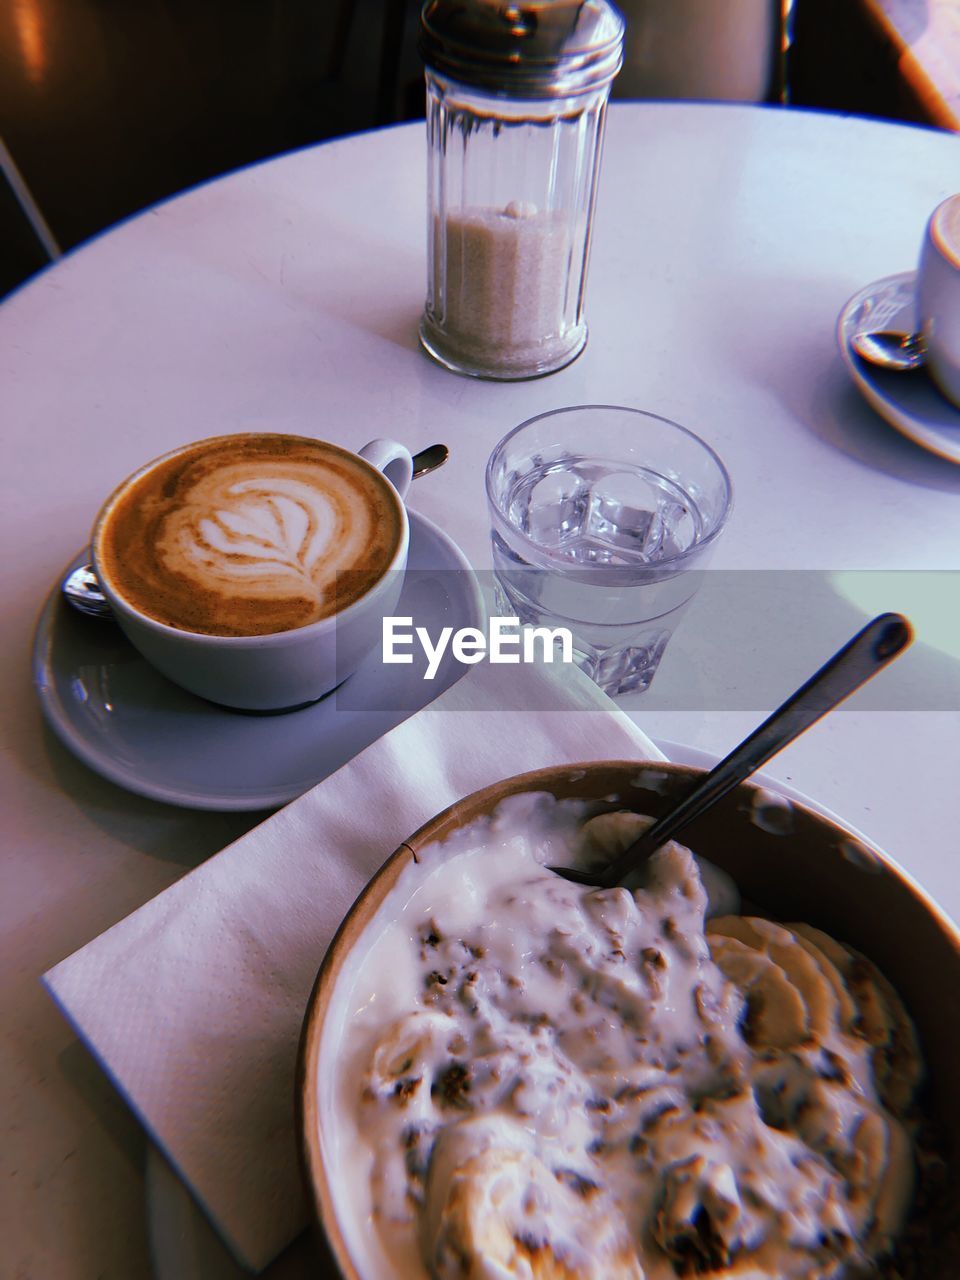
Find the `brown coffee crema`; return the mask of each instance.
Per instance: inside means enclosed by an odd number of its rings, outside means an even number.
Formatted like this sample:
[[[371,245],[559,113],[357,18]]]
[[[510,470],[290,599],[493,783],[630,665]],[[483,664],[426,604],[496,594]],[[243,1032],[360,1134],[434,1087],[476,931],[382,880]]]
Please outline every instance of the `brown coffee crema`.
[[[142,614],[179,630],[221,636],[265,635],[300,628],[340,611],[364,595],[389,568],[401,544],[402,506],[388,479],[349,452],[324,442],[281,434],[252,434],[212,438],[161,460],[117,490],[100,520],[96,543],[97,569],[117,595]]]

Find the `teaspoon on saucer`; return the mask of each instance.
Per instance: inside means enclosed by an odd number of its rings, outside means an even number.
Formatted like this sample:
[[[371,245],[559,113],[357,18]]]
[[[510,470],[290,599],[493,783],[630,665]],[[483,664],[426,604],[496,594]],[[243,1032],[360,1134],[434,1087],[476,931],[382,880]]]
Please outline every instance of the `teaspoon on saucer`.
[[[549,868],[562,877],[575,883],[610,888],[620,883],[629,872],[638,868],[651,854],[740,783],[872,677],[910,644],[913,634],[910,623],[898,613],[886,613],[874,618],[724,759],[705,775],[682,801],[652,825],[614,861],[590,874],[559,866]]]
[[[857,354],[870,363],[892,371],[909,371],[922,367],[926,360],[926,349],[923,334],[918,332],[874,331],[854,332],[850,337],[850,345]]]
[[[112,618],[112,609],[102,592],[92,564],[84,563],[68,573],[61,585],[61,590],[68,603],[78,611],[88,616],[107,620]]]
[[[86,562],[68,573],[61,585],[62,593],[71,606],[85,615],[106,620],[112,618],[112,608],[102,592],[92,565]],[[444,444],[438,443],[427,447],[412,457],[412,478],[417,479],[441,467],[449,457],[449,448]]]

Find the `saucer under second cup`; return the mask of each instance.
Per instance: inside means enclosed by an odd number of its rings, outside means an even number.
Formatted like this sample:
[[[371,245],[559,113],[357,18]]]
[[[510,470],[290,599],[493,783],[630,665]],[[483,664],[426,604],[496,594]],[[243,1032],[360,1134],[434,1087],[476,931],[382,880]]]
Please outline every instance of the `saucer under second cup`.
[[[838,341],[842,357],[858,389],[874,410],[899,432],[923,448],[955,463],[960,463],[960,410],[943,396],[923,369],[906,372],[895,372],[873,365],[855,353],[851,345],[853,334],[869,330],[915,331],[915,299],[916,272],[908,271],[882,278],[862,288],[844,306],[838,319]]]

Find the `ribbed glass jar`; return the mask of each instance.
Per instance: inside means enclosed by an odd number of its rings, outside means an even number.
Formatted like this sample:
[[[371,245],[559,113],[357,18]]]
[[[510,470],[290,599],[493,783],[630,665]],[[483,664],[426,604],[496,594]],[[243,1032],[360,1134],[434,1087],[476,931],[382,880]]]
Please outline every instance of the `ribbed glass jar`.
[[[456,6],[449,0],[432,0],[423,11],[421,45],[426,63],[428,175],[427,296],[420,331],[423,347],[440,362],[458,372],[502,380],[540,376],[565,366],[579,354],[587,339],[584,293],[609,85],[620,63],[623,23],[606,0],[584,5],[555,0],[514,9],[482,0]],[[455,25],[444,20],[450,8],[457,8]]]

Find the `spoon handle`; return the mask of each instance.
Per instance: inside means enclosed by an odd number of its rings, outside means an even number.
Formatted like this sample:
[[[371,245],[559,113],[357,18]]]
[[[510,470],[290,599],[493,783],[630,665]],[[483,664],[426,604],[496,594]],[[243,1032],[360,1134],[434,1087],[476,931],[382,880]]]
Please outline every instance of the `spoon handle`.
[[[912,640],[912,629],[908,621],[897,613],[886,613],[874,618],[722,761],[715,766],[680,804],[660,819],[607,868],[587,881],[609,887],[618,883],[626,873],[751,774],[895,658]]]

